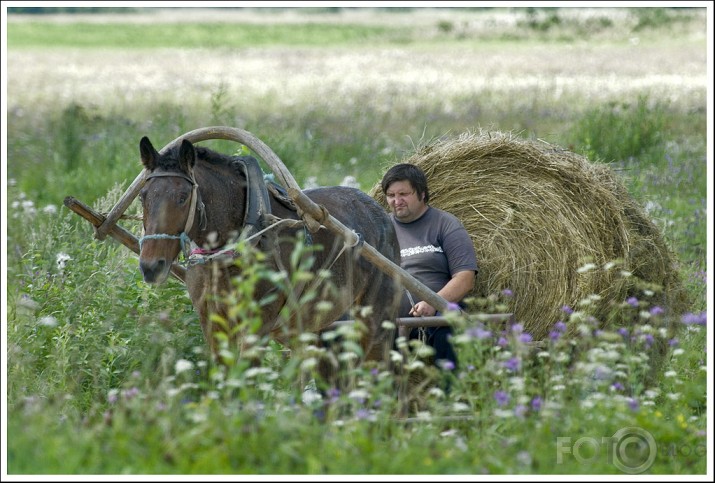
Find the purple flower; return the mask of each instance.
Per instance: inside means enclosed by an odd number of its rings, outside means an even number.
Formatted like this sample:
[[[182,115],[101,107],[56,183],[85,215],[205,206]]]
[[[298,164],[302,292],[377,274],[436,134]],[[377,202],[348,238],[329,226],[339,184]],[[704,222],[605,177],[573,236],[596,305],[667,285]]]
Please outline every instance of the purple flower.
[[[699,314],[689,313],[684,314],[681,319],[682,323],[686,325],[706,325],[706,321],[707,319],[705,310]]]
[[[629,297],[625,302],[633,307],[638,307],[639,303],[638,299],[635,297]]]
[[[639,404],[636,398],[629,398],[628,403],[629,408],[633,411],[637,411],[639,408]]]
[[[624,387],[620,382],[615,382],[612,384],[612,388],[617,391],[621,391],[625,388]]]
[[[505,289],[501,292],[503,296],[509,297],[513,296],[513,294],[512,290],[508,289]]]
[[[497,344],[501,347],[504,348],[508,346],[508,341],[505,337],[501,336],[498,340]]]
[[[525,405],[520,404],[515,407],[514,412],[517,418],[523,419],[528,409]]]
[[[454,370],[455,366],[454,362],[449,360],[442,360],[444,361],[440,361],[440,365],[443,370],[450,371]]]
[[[511,329],[512,329],[513,334],[518,335],[520,335],[523,331],[523,324],[519,323],[515,323],[517,324],[513,324]]]
[[[653,317],[654,316],[660,315],[664,313],[664,309],[662,307],[658,306],[654,306],[650,309],[650,313]]]
[[[624,328],[620,328],[617,332],[623,337],[625,338],[628,337],[629,333],[628,329]]]
[[[331,387],[327,392],[326,394],[331,402],[333,402],[337,401],[340,395],[340,390],[334,387]]]
[[[370,415],[369,411],[363,408],[361,408],[356,411],[355,415],[358,420],[363,420],[368,419]]]
[[[503,366],[508,370],[512,372],[516,372],[516,371],[520,370],[521,364],[521,360],[517,357],[513,357],[508,360],[504,362],[503,361]]]
[[[556,330],[552,330],[551,332],[550,330],[549,337],[550,339],[555,342],[556,341],[561,337],[562,333]]]
[[[644,339],[646,346],[646,347],[650,348],[652,345],[654,341],[654,336],[651,334],[645,334]]]
[[[520,335],[519,336],[519,340],[520,342],[525,344],[529,343],[533,340],[532,336],[528,333],[525,332]]]
[[[565,314],[569,315],[573,313],[574,312],[572,308],[570,306],[566,305],[563,305],[561,309]]]
[[[675,347],[679,345],[679,340],[676,338],[674,338],[669,340],[669,346],[671,347]]]
[[[554,328],[555,330],[560,332],[562,333],[566,331],[567,327],[565,323],[562,321],[560,320],[555,323]]]
[[[452,302],[448,302],[447,309],[453,311],[458,311],[462,308],[456,303]]]
[[[542,401],[541,397],[537,396],[535,396],[531,401],[531,407],[533,411],[538,412],[542,407]]]
[[[510,399],[508,394],[503,391],[499,390],[494,393],[494,398],[498,406],[503,406],[507,404],[508,404]]]
[[[483,328],[484,327],[478,326],[480,327],[475,327],[471,328],[466,331],[467,335],[481,340],[488,338],[492,336],[492,332]]]

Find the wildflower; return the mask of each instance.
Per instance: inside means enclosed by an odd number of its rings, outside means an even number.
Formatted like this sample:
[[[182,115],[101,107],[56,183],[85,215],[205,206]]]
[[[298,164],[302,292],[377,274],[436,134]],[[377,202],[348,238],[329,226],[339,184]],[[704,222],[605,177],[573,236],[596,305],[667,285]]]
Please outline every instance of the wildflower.
[[[626,301],[627,304],[633,307],[638,307],[639,303],[638,299],[635,297],[629,297]]]
[[[508,340],[504,337],[503,336],[499,338],[497,344],[498,345],[503,348],[506,348],[508,345]]]
[[[675,347],[679,345],[679,341],[677,338],[673,338],[668,341],[670,347]]]
[[[56,318],[52,316],[43,316],[45,317],[41,317],[38,321],[38,325],[48,327],[53,327],[57,326],[58,322]]]
[[[537,396],[535,396],[531,401],[531,407],[533,411],[537,412],[541,410],[542,406],[542,401],[541,397]]]
[[[529,343],[533,340],[532,336],[528,333],[525,332],[519,335],[519,340],[520,342],[525,344]]]
[[[621,328],[617,330],[618,334],[622,336],[623,338],[627,338],[629,334],[629,333],[628,329],[624,328]]]
[[[461,309],[459,305],[458,304],[453,302],[449,302],[447,306],[448,310],[453,311],[458,311]]]
[[[512,290],[508,289],[503,289],[501,293],[506,297],[510,297],[514,295],[513,294]]]
[[[645,334],[644,339],[646,346],[646,347],[650,348],[652,345],[654,341],[654,338],[652,334]]]
[[[565,314],[570,315],[575,311],[569,306],[568,305],[564,305],[561,309]]]
[[[512,372],[515,372],[519,370],[521,366],[521,362],[519,358],[517,357],[513,357],[508,360],[504,362],[503,361],[503,366],[508,370]]]
[[[682,414],[678,414],[676,417],[678,424],[682,429],[686,429],[688,425],[687,424],[685,420],[685,418]]]
[[[42,212],[49,215],[53,215],[57,214],[57,210],[58,211],[56,206],[52,204],[47,204],[42,210]]]
[[[664,309],[662,307],[658,306],[654,306],[650,309],[650,313],[653,317],[654,316],[660,315],[664,313]]]
[[[64,270],[66,266],[68,261],[72,260],[72,259],[68,254],[61,252],[56,255],[56,262],[57,268],[60,272]]]
[[[370,418],[370,414],[368,410],[363,408],[359,408],[355,413],[356,419],[361,420],[366,420]]]
[[[455,369],[455,365],[453,361],[447,360],[440,360],[439,363],[442,369],[446,371],[451,371]]]
[[[577,269],[577,273],[584,273],[592,270],[596,268],[596,265],[592,263],[587,263]]]
[[[467,330],[466,333],[470,336],[482,340],[488,338],[492,336],[492,332],[481,327],[475,327]]]
[[[109,389],[107,396],[107,400],[109,404],[115,404],[118,400],[118,393],[119,393],[118,389],[111,389],[110,391]]]
[[[494,398],[498,406],[504,406],[509,403],[510,398],[508,394],[503,391],[498,390],[494,394]]]
[[[515,407],[514,411],[515,415],[519,418],[524,418],[528,410],[528,408],[524,405],[520,404]]]
[[[629,398],[628,403],[628,405],[631,410],[635,412],[636,411],[639,409],[639,404],[636,398]]]
[[[340,395],[340,390],[334,387],[331,387],[327,392],[327,394],[326,394],[331,402],[333,402],[337,401]]]
[[[180,359],[176,361],[175,366],[175,373],[178,374],[183,372],[192,370],[194,366],[193,362],[184,359]]]
[[[618,391],[623,391],[624,387],[620,382],[614,382],[611,387],[615,390]]]
[[[706,321],[707,319],[705,310],[699,314],[687,313],[682,316],[681,320],[683,324],[688,325],[706,325]]]

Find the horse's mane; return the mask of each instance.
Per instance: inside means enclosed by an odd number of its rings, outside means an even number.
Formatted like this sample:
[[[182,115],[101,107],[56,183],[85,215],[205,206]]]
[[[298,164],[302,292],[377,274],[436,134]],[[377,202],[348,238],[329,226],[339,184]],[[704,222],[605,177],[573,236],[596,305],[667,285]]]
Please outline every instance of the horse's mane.
[[[236,176],[245,177],[243,171],[240,167],[239,164],[242,159],[250,158],[250,156],[232,156],[223,154],[202,146],[194,146],[196,152],[197,164],[206,163],[212,166],[229,168]],[[180,146],[174,146],[166,153],[157,159],[157,167],[164,170],[179,170],[178,162]]]

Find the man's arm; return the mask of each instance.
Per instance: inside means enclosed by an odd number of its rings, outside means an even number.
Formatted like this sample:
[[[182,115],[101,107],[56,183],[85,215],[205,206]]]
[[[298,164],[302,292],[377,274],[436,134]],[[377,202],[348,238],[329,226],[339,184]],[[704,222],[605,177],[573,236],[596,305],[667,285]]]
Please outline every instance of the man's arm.
[[[475,272],[470,270],[466,270],[455,273],[450,280],[437,294],[441,296],[449,302],[459,302],[474,288]],[[410,315],[417,316],[431,316],[435,315],[436,311],[431,305],[424,301],[419,301],[410,312]]]

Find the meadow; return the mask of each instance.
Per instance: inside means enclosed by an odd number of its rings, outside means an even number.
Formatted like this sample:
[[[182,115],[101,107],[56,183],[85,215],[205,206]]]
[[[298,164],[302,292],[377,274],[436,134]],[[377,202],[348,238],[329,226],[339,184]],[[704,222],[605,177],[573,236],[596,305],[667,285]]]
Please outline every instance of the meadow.
[[[706,388],[713,355],[707,346],[707,224],[712,208],[707,197],[707,13],[705,8],[314,9],[135,9],[124,14],[7,15],[7,140],[3,222],[7,225],[4,347],[7,475],[435,475],[461,476],[575,474],[711,475],[712,410]],[[428,142],[479,129],[513,132],[528,139],[543,139],[613,167],[656,223],[681,263],[678,268],[693,303],[688,313],[672,315],[643,296],[621,301],[621,309],[631,325],[606,331],[586,326],[578,338],[563,337],[563,324],[583,322],[588,307],[565,307],[548,340],[536,346],[518,323],[502,332],[469,319],[455,320],[461,363],[448,392],[433,386],[408,418],[401,415],[395,375],[378,365],[350,366],[348,389],[329,391],[321,400],[307,388],[325,351],[311,333],[300,337],[290,352],[272,341],[258,340],[262,362],[257,366],[238,356],[226,372],[212,362],[183,284],[172,279],[158,289],[142,282],[136,255],[112,240],[97,241],[89,224],[61,205],[68,194],[106,213],[141,170],[138,141],[147,134],[158,147],[191,130],[211,125],[237,126],[255,134],[277,153],[302,186],[350,184],[369,192],[387,168]],[[268,277],[259,254],[246,250],[241,289],[250,294],[252,279]],[[346,329],[335,355],[348,362],[357,356],[352,332]],[[396,351],[405,368],[433,375],[421,359]],[[648,350],[656,339],[665,339],[669,349],[663,361],[651,361]],[[502,293],[472,303],[481,311],[498,311]],[[253,318],[256,309],[248,299],[236,301],[235,312]],[[241,149],[236,144],[214,140],[205,144],[228,153]],[[119,223],[139,236],[142,224],[129,218]],[[664,332],[669,317],[677,317],[678,334]],[[647,377],[651,365],[658,368],[655,378]],[[137,202],[127,212],[140,215]]]

